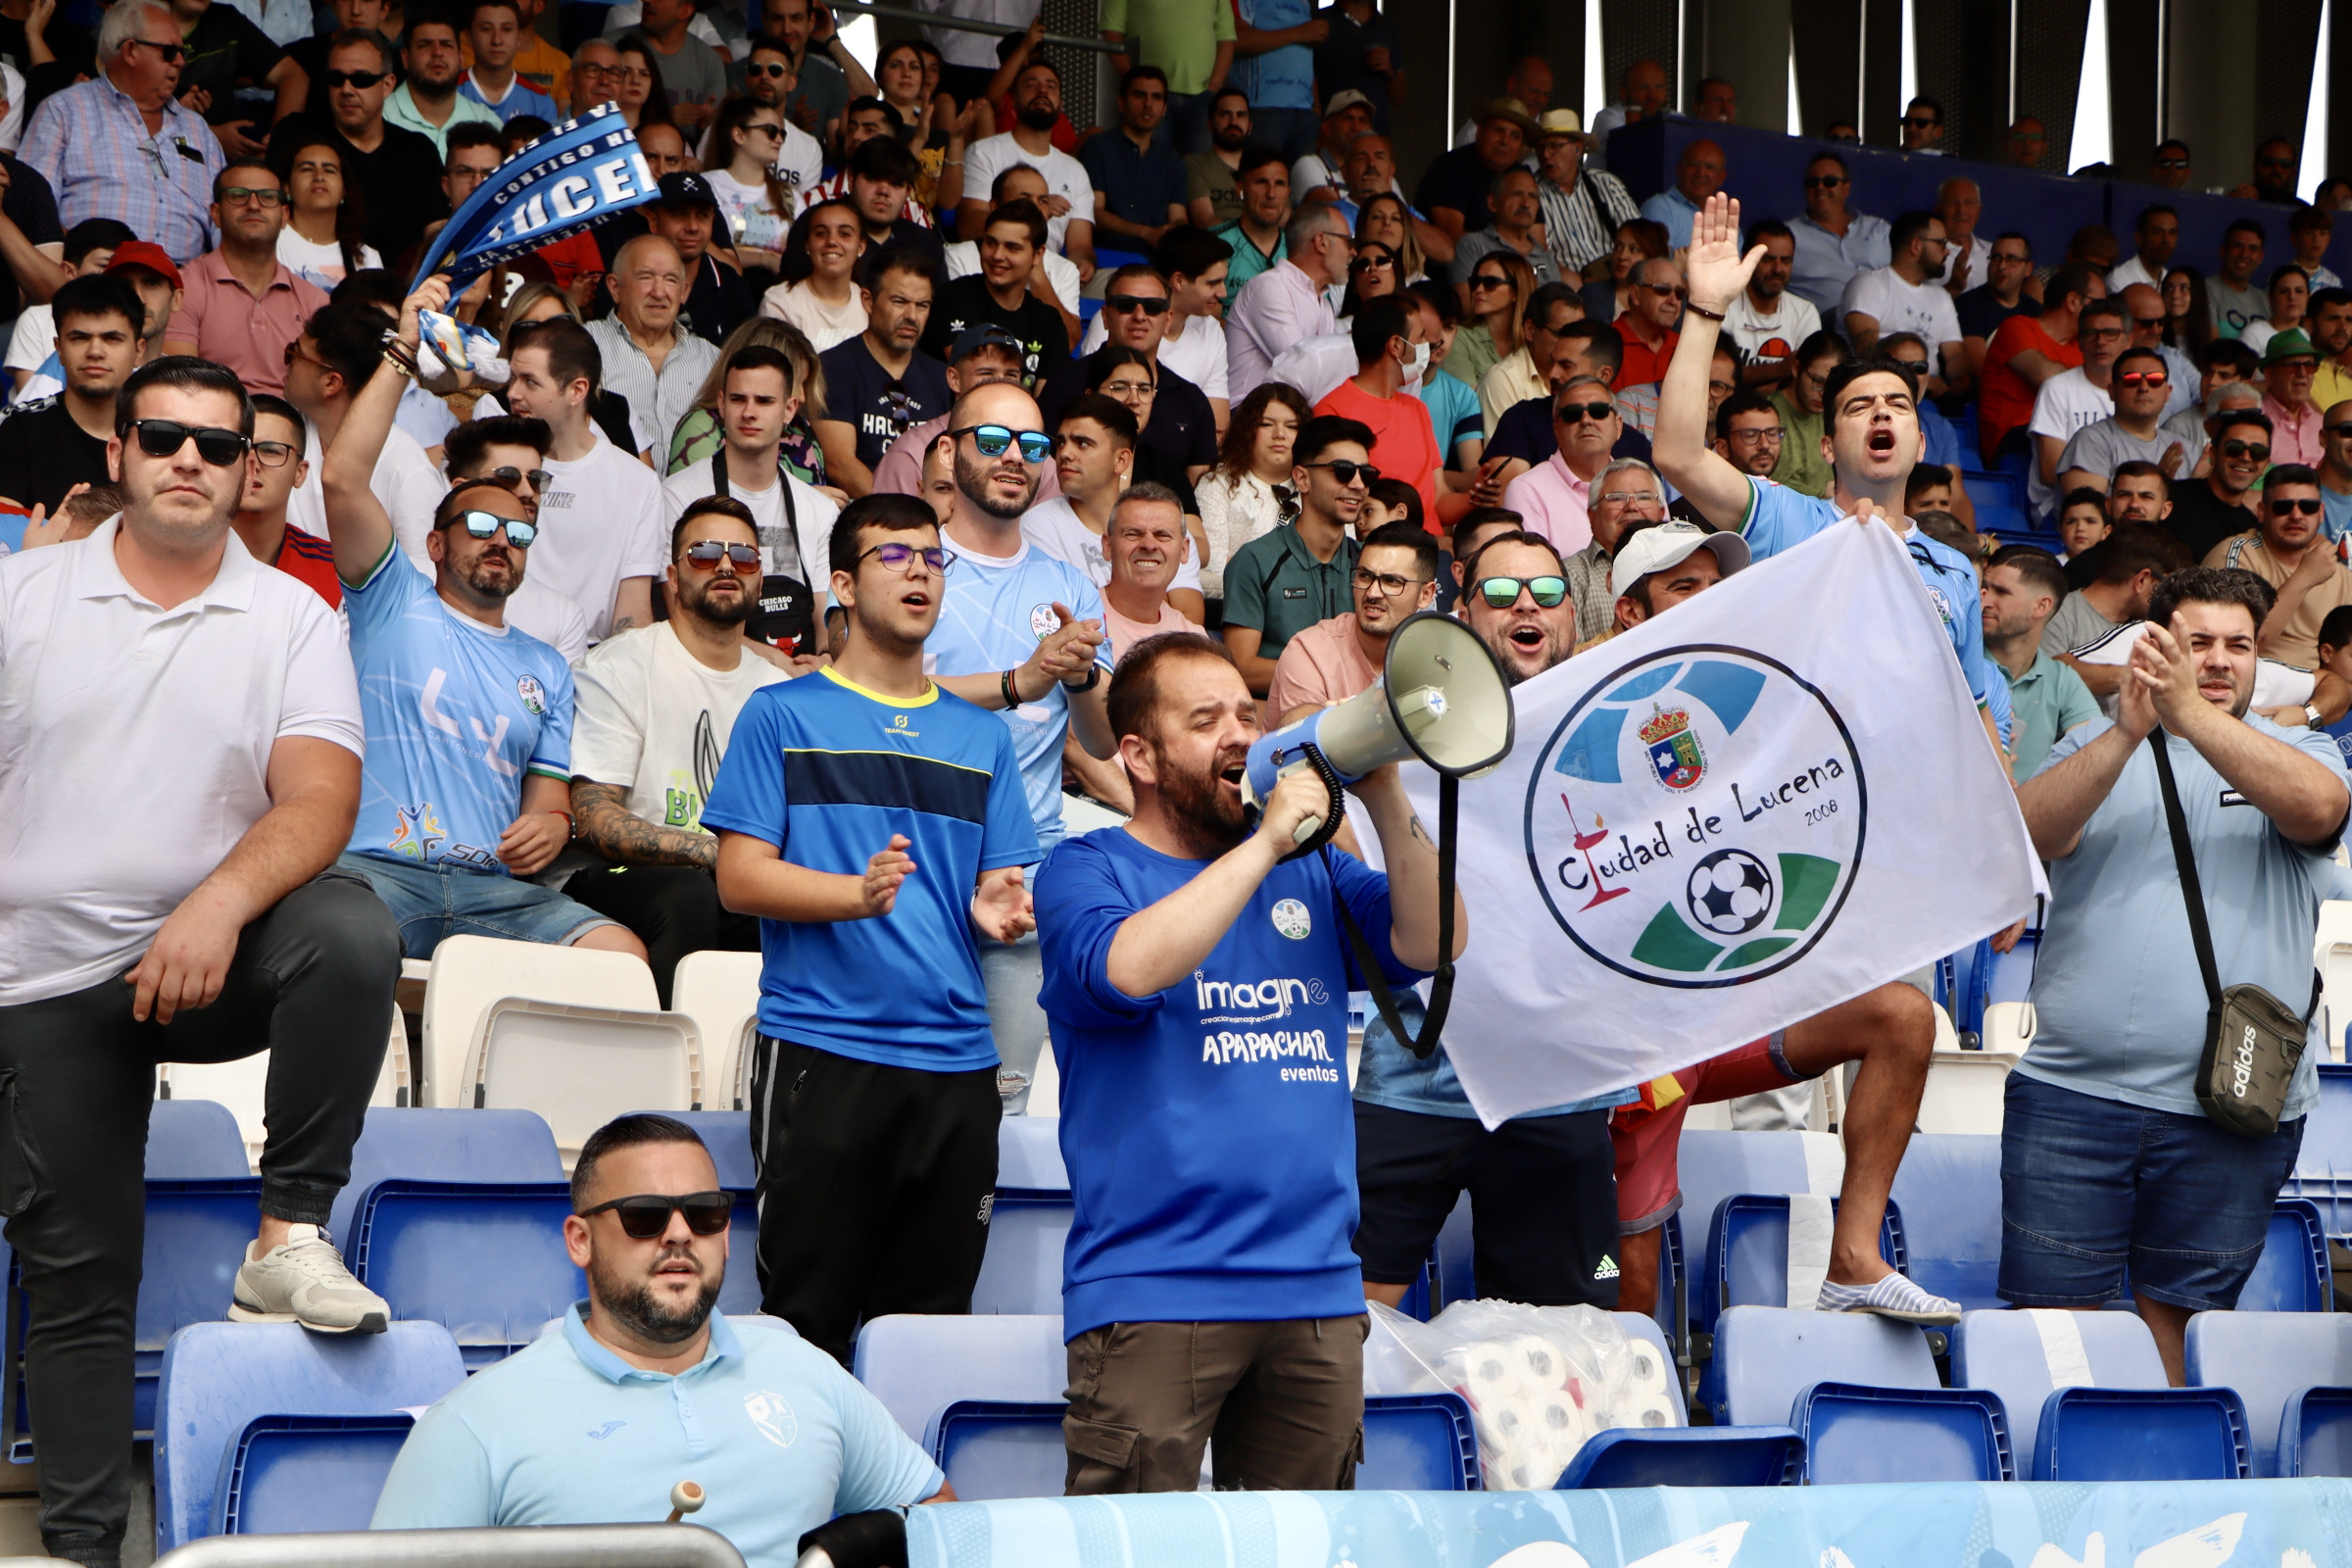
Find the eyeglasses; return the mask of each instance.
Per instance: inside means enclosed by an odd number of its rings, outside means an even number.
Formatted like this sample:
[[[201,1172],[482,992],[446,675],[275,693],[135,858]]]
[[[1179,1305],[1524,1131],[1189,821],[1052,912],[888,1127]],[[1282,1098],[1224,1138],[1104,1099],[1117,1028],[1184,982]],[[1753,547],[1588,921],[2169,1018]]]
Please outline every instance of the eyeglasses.
[[[1557,607],[1567,595],[1566,579],[1556,574],[1530,578],[1521,578],[1500,576],[1484,578],[1474,585],[1474,591],[1493,609],[1510,609],[1516,604],[1522,591],[1531,595],[1539,608],[1548,609]]]
[[[473,481],[485,481],[492,482],[512,490],[521,481],[527,481],[535,493],[544,494],[554,483],[554,475],[549,470],[541,469],[519,470],[510,466],[504,466],[472,476]]]
[[[1562,404],[1554,410],[1554,421],[1565,424],[1573,424],[1589,419],[1594,422],[1602,421],[1617,414],[1616,406],[1610,402],[1603,401],[1585,404]]]
[[[2256,161],[2257,167],[2270,168],[2292,168],[2294,161],[2288,158],[2271,157],[2259,157]]]
[[[1615,492],[1605,493],[1597,498],[1600,503],[1618,505],[1654,502],[1659,499],[1656,492],[1647,490],[1632,492]]]
[[[951,569],[953,559],[943,547],[916,547],[899,542],[885,542],[861,553],[858,559],[861,563],[868,555],[877,558],[885,567],[905,572],[910,564],[918,558],[930,572],[944,576]]]
[[[2089,338],[2102,340],[2122,337],[2128,335],[2128,329],[2120,326],[2092,326],[2082,330],[2082,335]]]
[[[2182,158],[2157,159],[2154,164],[2155,168],[2166,170],[2185,170],[2190,167],[2189,160]]]
[[[1926,359],[1913,360],[1899,357],[1891,357],[1895,364],[1905,367],[1914,375],[1923,377],[1929,372]]]
[[[951,437],[958,439],[969,434],[977,451],[984,457],[997,458],[1003,456],[1017,443],[1021,461],[1034,465],[1044,463],[1053,453],[1053,439],[1043,431],[1015,431],[999,424],[982,424],[950,431]]]
[[[186,58],[185,46],[177,42],[163,43],[135,37],[125,40],[128,44],[138,45],[156,50],[165,63],[179,63]]]
[[[330,89],[349,85],[364,89],[370,89],[389,78],[389,73],[364,71],[348,72],[329,70],[324,74],[324,82]]]
[[[2149,370],[2117,373],[2116,379],[2122,386],[2134,387],[2163,388],[2169,383],[2169,372],[2162,370]]]
[[[2283,517],[2298,513],[2308,515],[2319,515],[2323,510],[2323,502],[2318,498],[2272,499],[2267,503],[2268,511],[2272,515]]]
[[[747,74],[767,76],[773,78],[780,78],[789,74],[791,68],[783,64],[775,63],[762,64],[753,63],[747,67]]]
[[[276,441],[253,441],[251,449],[258,460],[264,466],[273,467],[285,466],[295,455],[295,448],[287,443]]]
[[[1784,442],[1785,431],[1778,426],[1730,431],[1726,438],[1731,444],[1752,446],[1779,446]]]
[[[2224,456],[2232,460],[2249,459],[2258,463],[2268,461],[2272,449],[2268,445],[2237,440],[2229,440],[2222,443],[2221,449]]]
[[[135,433],[140,450],[150,457],[160,459],[174,457],[192,437],[199,457],[208,466],[226,468],[241,460],[250,447],[249,438],[237,431],[219,427],[195,426],[169,419],[151,418],[130,421],[130,431]]]
[[[536,538],[537,526],[527,520],[506,517],[484,511],[467,509],[455,514],[439,525],[443,527],[463,526],[471,538],[487,541],[504,528],[510,544],[518,549],[528,549]]]
[[[1360,477],[1367,486],[1378,481],[1381,471],[1371,465],[1348,460],[1336,460],[1323,464],[1304,464],[1299,466],[1308,468],[1327,468],[1342,487],[1352,485]]]
[[[636,1240],[655,1240],[666,1232],[672,1212],[683,1214],[690,1230],[697,1236],[716,1236],[730,1227],[733,1201],[727,1193],[714,1191],[678,1196],[637,1195],[618,1199],[579,1211],[583,1219],[611,1210],[615,1213],[625,1234]]]
[[[1149,317],[1158,317],[1168,312],[1170,301],[1164,297],[1125,296],[1105,296],[1102,305],[1102,310],[1119,315],[1132,314],[1139,311]]]
[[[2007,253],[1996,250],[1991,253],[1990,260],[1994,263],[2018,266],[2032,264],[2030,255],[2015,252]]]
[[[722,557],[739,569],[748,570],[760,564],[760,551],[755,546],[705,539],[689,545],[684,552],[684,559],[698,566],[707,569],[713,568]]]
[[[1505,276],[1494,274],[1473,274],[1469,281],[1469,286],[1473,291],[1491,288],[1501,288],[1510,286],[1510,279]]]
[[[1806,189],[1823,189],[1836,187],[1848,182],[1845,175],[1824,175],[1820,176],[1806,175],[1803,179],[1803,184]]]
[[[220,189],[216,199],[222,205],[234,205],[251,202],[265,209],[272,209],[285,205],[288,194],[279,188],[259,188],[240,186],[229,186]]]
[[[1352,572],[1351,579],[1354,588],[1368,594],[1374,593],[1391,598],[1401,596],[1417,585],[1431,580],[1422,578],[1390,573],[1377,573],[1358,567]]]

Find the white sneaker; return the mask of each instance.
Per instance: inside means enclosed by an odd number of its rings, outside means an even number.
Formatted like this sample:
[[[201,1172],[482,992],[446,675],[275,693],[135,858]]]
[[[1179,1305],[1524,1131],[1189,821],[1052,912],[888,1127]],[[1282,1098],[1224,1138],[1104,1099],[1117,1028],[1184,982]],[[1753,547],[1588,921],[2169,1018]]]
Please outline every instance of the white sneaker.
[[[391,1317],[387,1301],[358,1283],[345,1266],[341,1257],[317,1225],[293,1225],[289,1241],[257,1257],[258,1241],[250,1244],[233,1283],[229,1321],[271,1323],[296,1322],[318,1333],[384,1333]]]

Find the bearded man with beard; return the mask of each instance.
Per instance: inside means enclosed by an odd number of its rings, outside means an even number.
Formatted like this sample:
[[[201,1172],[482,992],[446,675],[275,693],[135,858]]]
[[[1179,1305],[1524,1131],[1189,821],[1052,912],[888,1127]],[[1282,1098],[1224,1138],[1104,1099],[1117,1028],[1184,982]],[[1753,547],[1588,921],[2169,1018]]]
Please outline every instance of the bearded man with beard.
[[[942,1474],[877,1399],[829,1357],[781,1325],[714,1313],[728,1260],[731,1200],[696,1132],[671,1117],[641,1113],[618,1117],[590,1136],[574,1168],[564,1244],[588,1280],[588,1297],[568,1309],[562,1329],[464,1383],[422,1416],[402,1448],[375,1508],[373,1528],[398,1529],[654,1522],[666,1515],[672,1484],[688,1476],[702,1484],[709,1501],[693,1520],[725,1536],[752,1568],[790,1568],[805,1535],[837,1516],[955,1498]]]
[[[711,496],[690,503],[673,527],[666,577],[668,619],[609,639],[592,650],[573,671],[578,701],[572,740],[570,800],[581,865],[564,885],[568,896],[630,928],[646,945],[662,1007],[669,1007],[674,965],[687,954],[707,950],[760,951],[758,919],[722,908],[713,877],[718,842],[700,820],[741,710],[757,690],[789,678],[785,670],[751,652],[742,632],[761,581],[761,539],[753,514],[743,501]]]
[[[555,648],[506,623],[506,605],[523,582],[527,551],[538,535],[533,506],[496,476],[459,480],[433,511],[425,547],[433,575],[422,574],[399,549],[390,516],[368,485],[409,375],[397,356],[388,352],[348,411],[324,456],[320,488],[336,571],[343,587],[368,745],[358,819],[339,865],[364,877],[395,914],[407,957],[427,958],[444,936],[473,934],[646,955],[645,946],[625,928],[531,878],[547,868],[572,836],[568,795],[573,686],[569,668]],[[446,309],[447,283],[437,276],[403,304],[398,340],[413,356],[420,309]]]
[[[1136,799],[1131,821],[1064,842],[1040,871],[1036,900],[1045,958],[1044,999],[1062,1074],[1063,1152],[1077,1200],[1063,1276],[1069,1408],[1064,1424],[1069,1494],[1193,1490],[1211,1434],[1218,1489],[1343,1490],[1352,1488],[1362,1414],[1361,1348],[1369,1326],[1352,1236],[1357,1207],[1347,1053],[1347,992],[1366,986],[1341,926],[1340,901],[1368,938],[1390,985],[1410,985],[1439,963],[1438,858],[1392,764],[1353,784],[1383,847],[1386,876],[1342,853],[1286,860],[1299,829],[1339,808],[1311,771],[1287,775],[1252,823],[1240,794],[1246,757],[1260,733],[1256,703],[1226,649],[1187,631],[1150,638],[1127,652],[1110,683],[1108,714]],[[1455,900],[1455,954],[1467,943],[1468,918]]]

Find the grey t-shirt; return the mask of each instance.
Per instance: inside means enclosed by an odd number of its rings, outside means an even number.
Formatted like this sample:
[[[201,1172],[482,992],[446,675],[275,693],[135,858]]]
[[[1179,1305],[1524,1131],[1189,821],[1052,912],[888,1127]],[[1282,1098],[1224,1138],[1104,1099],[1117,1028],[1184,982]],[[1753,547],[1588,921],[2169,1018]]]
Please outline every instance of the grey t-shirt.
[[[2267,295],[2258,289],[2232,287],[2217,274],[2205,281],[2215,330],[2218,336],[2236,338],[2248,324],[2269,319],[2270,308]]]
[[[2059,475],[2080,467],[2111,480],[2117,467],[2126,462],[2140,461],[2158,463],[2177,438],[2159,428],[2153,439],[2142,441],[2129,433],[2112,417],[2081,428],[2067,443],[2055,467]],[[2178,471],[2187,472],[2185,465]]]
[[[673,109],[686,105],[710,110],[727,94],[727,64],[712,46],[690,33],[676,55],[668,55],[647,38],[646,41],[659,69],[666,100]],[[646,38],[641,29],[634,36]]]
[[[1504,251],[1514,255],[1521,254],[1501,240],[1493,227],[1462,236],[1456,245],[1454,259],[1450,266],[1452,277],[1458,281],[1467,280],[1478,260],[1492,252]],[[1544,245],[1536,244],[1524,257],[1534,270],[1538,285],[1561,280],[1557,262]]]
[[[2051,905],[2030,994],[2037,1019],[2033,1050],[2015,1071],[2059,1087],[2150,1109],[2199,1116],[2192,1079],[2204,1042],[2208,1002],[2189,931],[2153,758],[2143,743],[2092,815],[2075,852],[2049,862]],[[2290,843],[2185,741],[2170,737],[2167,745],[2198,868],[2222,986],[2256,983],[2299,1013],[2311,1001],[2318,906],[2335,842],[2310,849]],[[2335,742],[2321,731],[2283,728],[2249,712],[2248,727],[2313,758],[2350,788]],[[2284,1111],[2287,1118],[2302,1115],[2317,1102],[2316,1066],[2322,1057],[2315,1021],[2313,1045],[2302,1059]],[[2104,719],[2081,725],[2054,745],[2042,768],[2054,766],[2113,727]]]
[[[2083,647],[2115,630],[2118,624],[2102,614],[2080,593],[2069,593],[2045,625],[2039,644],[2039,651],[2055,659]]]

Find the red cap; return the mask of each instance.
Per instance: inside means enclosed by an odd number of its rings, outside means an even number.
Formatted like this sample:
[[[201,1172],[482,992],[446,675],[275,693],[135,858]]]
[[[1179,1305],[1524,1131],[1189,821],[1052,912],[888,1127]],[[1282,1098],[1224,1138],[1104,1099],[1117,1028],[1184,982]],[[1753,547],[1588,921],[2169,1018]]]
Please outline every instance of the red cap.
[[[129,265],[146,268],[166,279],[176,289],[183,287],[181,275],[176,266],[162,247],[152,242],[135,239],[124,243],[116,249],[106,270],[109,273]]]

